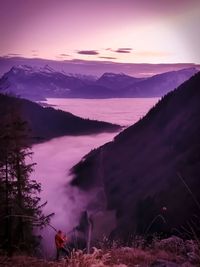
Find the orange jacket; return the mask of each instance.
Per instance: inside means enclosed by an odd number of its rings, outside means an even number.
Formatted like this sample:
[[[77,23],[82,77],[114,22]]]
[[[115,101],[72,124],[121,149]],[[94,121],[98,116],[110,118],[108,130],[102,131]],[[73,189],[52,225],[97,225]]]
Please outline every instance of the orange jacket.
[[[64,245],[65,241],[61,234],[58,234],[58,232],[55,236],[55,240],[56,248],[62,248]]]

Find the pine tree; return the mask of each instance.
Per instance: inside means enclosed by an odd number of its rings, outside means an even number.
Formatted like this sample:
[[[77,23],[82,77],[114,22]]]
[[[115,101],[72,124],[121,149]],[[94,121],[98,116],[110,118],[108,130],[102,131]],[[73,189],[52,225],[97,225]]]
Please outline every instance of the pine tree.
[[[35,226],[42,227],[49,223],[51,215],[46,216],[42,213],[42,209],[45,204],[40,205],[40,199],[39,194],[41,191],[41,185],[35,180],[30,180],[30,175],[33,171],[35,163],[27,164],[27,159],[32,156],[30,145],[29,133],[27,125],[15,111],[15,113],[11,112],[1,124],[0,139],[0,191],[1,195],[0,199],[2,204],[0,210],[1,217],[0,226],[1,227],[0,234],[3,241],[1,246],[10,254],[12,254],[13,250],[17,249],[21,251],[32,251],[38,244],[38,238],[34,233]]]

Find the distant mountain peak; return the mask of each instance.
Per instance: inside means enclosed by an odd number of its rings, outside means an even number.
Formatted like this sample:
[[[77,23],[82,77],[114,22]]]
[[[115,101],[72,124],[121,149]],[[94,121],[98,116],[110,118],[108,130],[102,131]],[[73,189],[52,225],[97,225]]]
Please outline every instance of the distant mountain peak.
[[[27,72],[33,71],[33,67],[32,66],[24,65],[16,65],[12,67],[10,71],[15,74],[16,74],[21,71],[29,71]]]
[[[181,74],[190,75],[190,77],[188,79],[193,75],[197,73],[198,72],[200,71],[198,69],[194,67],[189,67],[191,68],[186,68],[178,70],[174,70],[166,72],[159,74],[157,74],[151,77],[155,77],[162,76],[173,74]]]
[[[55,73],[56,71],[48,65],[46,65],[43,67],[38,67],[27,65],[16,65],[11,68],[11,69],[8,73],[10,72],[15,74],[22,73],[29,73],[27,74],[36,73]]]
[[[200,71],[196,68],[194,67],[188,67],[190,68],[186,68],[179,70],[179,72],[183,72],[183,73],[187,72],[196,74],[196,73]]]
[[[39,69],[42,71],[52,73],[56,72],[54,69],[47,64],[42,68]]]
[[[103,78],[114,78],[118,76],[127,76],[127,77],[129,76],[123,73],[116,73],[106,72],[100,77]]]
[[[112,77],[117,75],[119,74],[107,72],[103,74],[102,77]]]

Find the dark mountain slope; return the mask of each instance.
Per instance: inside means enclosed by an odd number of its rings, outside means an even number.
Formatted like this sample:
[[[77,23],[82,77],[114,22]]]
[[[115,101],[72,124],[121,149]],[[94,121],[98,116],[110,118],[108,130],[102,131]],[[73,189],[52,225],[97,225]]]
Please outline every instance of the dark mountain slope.
[[[182,230],[181,226],[188,226],[188,222],[192,219],[194,214],[200,214],[198,206],[193,199],[195,197],[200,203],[200,103],[200,72],[171,93],[169,93],[141,120],[118,135],[115,140],[90,153],[78,164],[73,168],[74,178],[71,185],[77,186],[85,190],[96,190],[103,187],[105,192],[107,204],[107,208],[116,210],[118,225],[117,233],[125,237],[131,233],[146,233],[158,231],[167,233]],[[181,179],[183,178],[193,193],[193,198],[191,195]],[[166,221],[165,224],[160,215],[164,217]],[[150,223],[155,219],[154,224]],[[182,178],[178,176],[179,172]]]
[[[74,135],[91,134],[103,132],[116,131],[120,129],[120,126],[104,122],[97,121],[93,121],[88,119],[83,119],[72,114],[67,112],[64,112],[60,110],[56,110],[52,108],[44,108],[39,105],[28,100],[22,99],[0,94],[0,119],[2,119],[13,110],[19,110],[22,117],[25,121],[27,121],[32,132],[32,136],[40,138],[36,141],[46,140],[55,137],[66,135]]]

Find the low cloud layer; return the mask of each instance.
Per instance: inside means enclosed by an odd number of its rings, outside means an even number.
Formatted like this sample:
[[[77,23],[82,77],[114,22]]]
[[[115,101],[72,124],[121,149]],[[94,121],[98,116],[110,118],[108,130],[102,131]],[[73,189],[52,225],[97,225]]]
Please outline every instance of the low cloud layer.
[[[81,158],[93,149],[98,147],[112,140],[117,133],[101,133],[103,134],[78,136],[66,136],[58,138],[39,144],[33,146],[33,162],[36,162],[35,170],[32,174],[32,178],[41,183],[43,191],[41,193],[42,202],[48,201],[43,213],[48,214],[54,212],[55,214],[51,220],[51,225],[56,228],[68,233],[78,224],[80,214],[88,208],[88,203],[91,203],[91,198],[94,202],[94,194],[89,194],[79,190],[75,187],[68,185],[72,178],[70,174],[70,169],[81,160]],[[75,99],[50,99],[47,104],[54,105],[54,107],[79,115],[86,118],[108,121],[123,125],[129,125],[137,121],[140,116],[145,114],[155,103],[156,99],[146,99],[144,105],[144,100],[136,101],[134,99],[120,100],[113,99],[101,101],[93,100],[82,101]],[[50,227],[46,227],[42,233],[43,239],[42,241],[47,255],[52,256],[55,250],[53,241],[55,233]],[[48,162],[44,160],[48,158]]]

